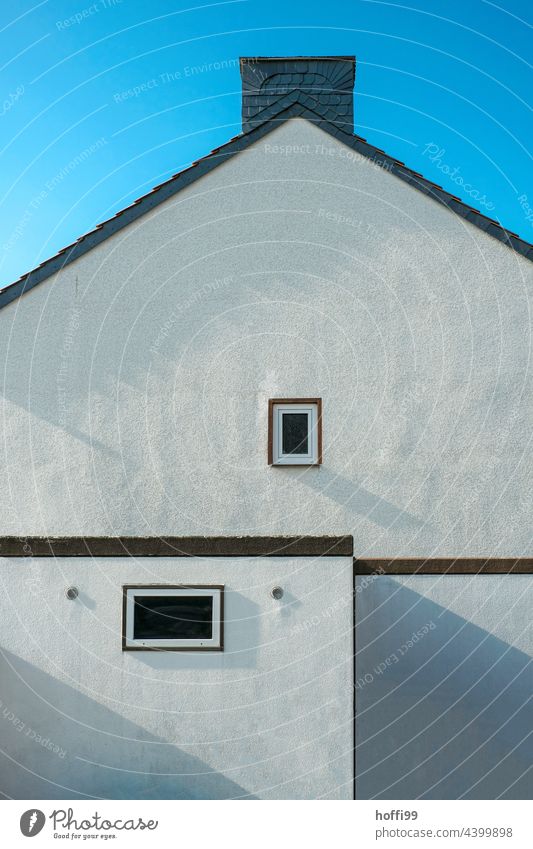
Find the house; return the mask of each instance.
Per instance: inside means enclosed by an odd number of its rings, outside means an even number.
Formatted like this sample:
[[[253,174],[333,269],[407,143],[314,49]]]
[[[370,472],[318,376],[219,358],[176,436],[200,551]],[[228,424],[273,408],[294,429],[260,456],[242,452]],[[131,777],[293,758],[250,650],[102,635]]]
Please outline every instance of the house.
[[[354,56],[241,59],[243,131],[0,292],[0,347],[3,366],[0,565],[4,605],[0,627],[2,698],[0,790],[11,798],[354,798],[400,798],[528,798],[530,660],[532,456],[531,305],[533,247],[354,133]]]

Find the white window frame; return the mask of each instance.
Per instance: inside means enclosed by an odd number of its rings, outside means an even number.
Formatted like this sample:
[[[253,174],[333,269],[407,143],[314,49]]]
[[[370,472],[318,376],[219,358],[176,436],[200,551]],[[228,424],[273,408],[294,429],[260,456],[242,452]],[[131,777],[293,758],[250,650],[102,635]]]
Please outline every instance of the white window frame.
[[[160,649],[182,651],[223,651],[223,585],[211,586],[202,585],[158,586],[151,585],[145,586],[140,585],[123,587],[124,598],[123,613],[123,650],[156,650]],[[139,639],[134,638],[134,608],[136,596],[167,596],[171,597],[182,596],[209,596],[213,598],[212,611],[212,639],[169,639],[165,638]]]
[[[315,465],[319,463],[318,416],[318,403],[274,403],[272,409],[272,465]],[[308,446],[309,450],[307,454],[282,454],[282,439],[283,417],[284,413],[308,413]]]

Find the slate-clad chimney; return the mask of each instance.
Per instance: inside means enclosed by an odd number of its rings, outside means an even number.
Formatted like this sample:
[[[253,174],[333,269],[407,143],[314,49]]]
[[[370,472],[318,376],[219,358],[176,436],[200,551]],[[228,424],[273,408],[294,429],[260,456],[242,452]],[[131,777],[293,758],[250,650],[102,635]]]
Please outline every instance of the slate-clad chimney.
[[[347,133],[353,133],[353,92],[355,77],[355,55],[334,57],[293,57],[283,58],[273,57],[241,58],[240,63],[242,82],[242,125],[245,132],[271,118],[297,102],[328,122],[337,126]]]

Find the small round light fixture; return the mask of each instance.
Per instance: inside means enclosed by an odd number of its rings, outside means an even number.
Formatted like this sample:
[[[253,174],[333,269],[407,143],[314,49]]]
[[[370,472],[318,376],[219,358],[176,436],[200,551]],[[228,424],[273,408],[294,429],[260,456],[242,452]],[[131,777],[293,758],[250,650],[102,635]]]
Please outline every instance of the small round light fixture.
[[[284,592],[282,588],[278,586],[272,588],[271,593],[272,598],[276,600],[280,600],[283,596]]]
[[[75,587],[68,587],[66,591],[66,597],[70,600],[74,600],[78,597],[79,593],[78,589]]]

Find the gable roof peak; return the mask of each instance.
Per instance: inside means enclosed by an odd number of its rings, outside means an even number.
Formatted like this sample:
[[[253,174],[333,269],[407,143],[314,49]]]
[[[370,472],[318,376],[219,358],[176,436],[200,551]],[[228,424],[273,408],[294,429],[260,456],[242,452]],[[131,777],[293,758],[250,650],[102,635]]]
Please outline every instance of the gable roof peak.
[[[332,120],[323,114],[324,103],[319,101],[313,88],[309,92],[305,86],[290,89],[289,94],[278,91],[270,106],[262,104],[242,133],[193,163],[75,241],[12,283],[0,288],[0,310],[108,238],[134,222],[219,165],[244,150],[291,118],[302,117],[319,127],[332,137],[434,200],[529,260],[533,262],[533,245],[505,228],[497,221],[489,218],[442,188],[368,142],[348,129],[346,123]],[[345,57],[241,58],[241,72],[243,79],[248,76],[250,66],[255,65],[258,69],[264,63],[309,63],[314,62],[335,63],[345,61],[352,64],[353,79],[355,75],[355,56]]]

